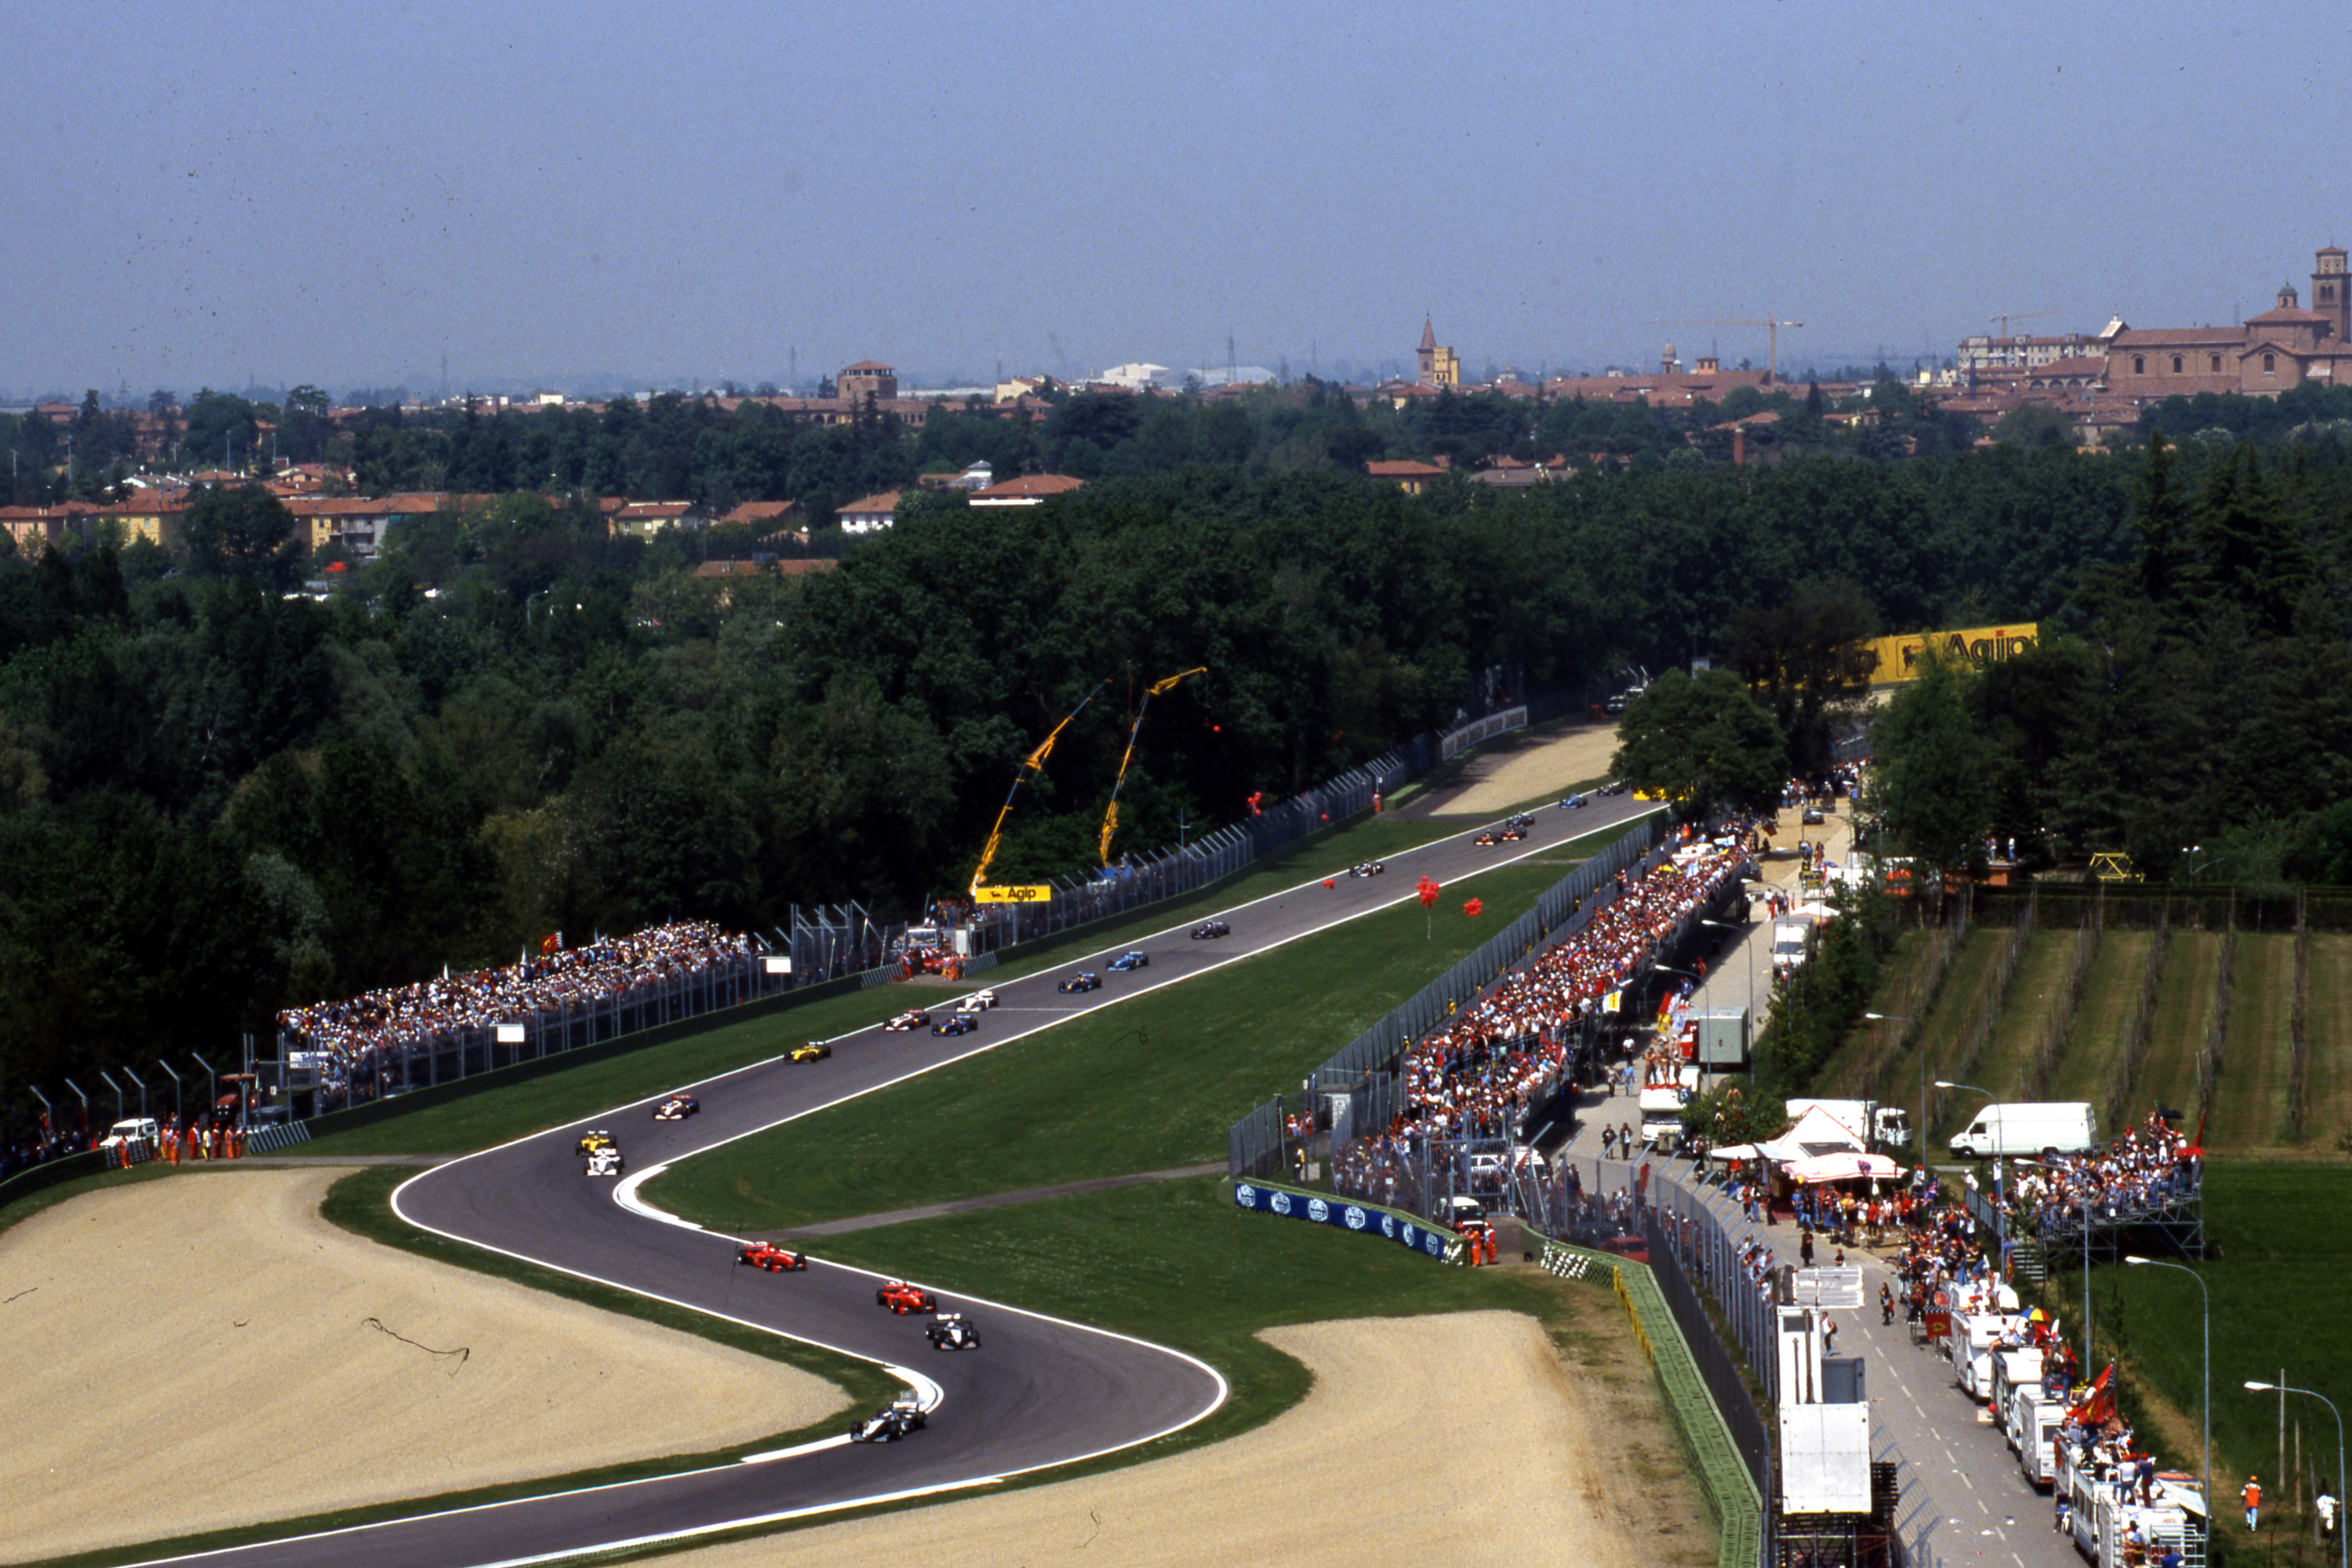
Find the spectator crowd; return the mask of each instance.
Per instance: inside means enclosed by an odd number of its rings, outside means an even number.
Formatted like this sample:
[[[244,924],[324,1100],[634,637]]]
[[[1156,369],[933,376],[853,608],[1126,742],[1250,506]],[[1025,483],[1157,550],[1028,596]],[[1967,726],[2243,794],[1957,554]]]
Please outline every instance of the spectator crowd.
[[[287,1051],[317,1054],[319,1110],[377,1096],[394,1082],[394,1067],[404,1051],[457,1035],[568,1009],[586,1011],[725,965],[738,964],[754,952],[753,940],[704,921],[680,921],[567,949],[551,940],[550,950],[513,965],[442,977],[283,1011],[278,1020]]]
[[[1748,862],[1748,826],[1736,822],[1714,841],[1694,840],[1640,872],[1619,871],[1612,895],[1578,930],[1409,1047],[1401,1063],[1402,1109],[1389,1127],[1334,1152],[1334,1182],[1339,1190],[1383,1201],[1394,1200],[1400,1180],[1433,1146],[1465,1140],[1501,1140],[1520,1131],[1519,1122],[1570,1071],[1580,1026],[1618,1006],[1619,994],[1633,988],[1689,922],[1719,900]]]

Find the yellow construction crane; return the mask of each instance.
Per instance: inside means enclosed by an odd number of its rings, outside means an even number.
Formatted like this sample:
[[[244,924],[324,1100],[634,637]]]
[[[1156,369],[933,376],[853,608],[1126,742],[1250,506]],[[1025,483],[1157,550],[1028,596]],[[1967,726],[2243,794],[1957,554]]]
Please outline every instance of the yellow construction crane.
[[[1150,700],[1171,689],[1186,679],[1207,672],[1207,667],[1198,667],[1161,679],[1148,687],[1139,706],[1099,836],[1098,851],[1102,865],[1110,865],[1109,847],[1118,827],[1118,795],[1130,764],[1142,721]]]
[[[2006,338],[2011,335],[2010,325],[2012,321],[2042,318],[2057,313],[2049,310],[2025,312],[2011,311],[1999,312],[1988,318],[1989,321],[2000,323],[2001,330],[2000,335]]]
[[[1060,734],[1108,683],[1108,679],[1099,682],[1053,730],[1024,761],[1016,773],[1004,803],[988,837],[971,884],[971,891],[977,897],[1001,844],[1002,831],[1023,784],[1033,774],[1040,772]]]
[[[1652,324],[1665,326],[1698,324],[1714,325],[1763,326],[1769,329],[1768,356],[1768,383],[1777,383],[1777,331],[1781,327],[1801,328],[1806,324],[1801,321],[1769,319],[1682,319],[1672,321],[1659,321]]]

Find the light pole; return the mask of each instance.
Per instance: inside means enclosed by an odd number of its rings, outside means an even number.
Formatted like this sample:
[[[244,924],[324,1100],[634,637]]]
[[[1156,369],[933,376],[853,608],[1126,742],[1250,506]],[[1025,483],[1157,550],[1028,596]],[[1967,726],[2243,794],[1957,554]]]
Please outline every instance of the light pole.
[[[1752,929],[1734,923],[1702,918],[1699,924],[1716,929],[1740,933],[1739,942],[1745,959],[1748,982],[1744,999],[1748,1011],[1752,1014],[1755,1003]]]
[[[2315,1391],[2256,1381],[2247,1381],[2242,1384],[2248,1391],[2302,1394],[2318,1400],[2329,1409],[2336,1421],[2338,1438],[2338,1484],[2336,1494],[2338,1500],[2339,1516],[2336,1528],[2339,1543],[2339,1568],[2352,1568],[2352,1558],[2347,1558],[2347,1552],[2352,1552],[2352,1531],[2347,1531],[2341,1515],[2345,1492],[2345,1447],[2343,1425],[2340,1413],[2331,1401]],[[2207,1500],[2209,1521],[2212,1505],[2210,1496]]]
[[[2128,1254],[2123,1260],[2129,1267],[2157,1266],[2186,1274],[2199,1285],[2202,1300],[2202,1330],[2203,1366],[2201,1399],[2203,1424],[2203,1484],[2205,1493],[2209,1540],[2211,1527],[2212,1495],[2210,1482],[2210,1294],[2205,1282],[2197,1271],[2181,1265]]]
[[[1920,1098],[1920,1116],[1916,1134],[1918,1167],[1924,1171],[1927,1163],[1926,1152],[1927,1111],[1926,1047],[1923,1039],[1919,1052]],[[1906,1016],[1888,1015],[1876,1012],[1864,1012],[1864,1018],[1875,1021],[1892,1021],[1908,1025],[1915,1020]]]
[[[2002,1275],[2006,1279],[2010,1261],[2007,1237],[2006,1212],[2000,1157],[1997,1155],[1992,1160],[1995,1191],[1996,1234]],[[1990,1102],[1993,1098],[1990,1092],[1978,1086],[1954,1081],[1956,1080],[1934,1080],[1937,1089],[1966,1089],[1983,1095]]]

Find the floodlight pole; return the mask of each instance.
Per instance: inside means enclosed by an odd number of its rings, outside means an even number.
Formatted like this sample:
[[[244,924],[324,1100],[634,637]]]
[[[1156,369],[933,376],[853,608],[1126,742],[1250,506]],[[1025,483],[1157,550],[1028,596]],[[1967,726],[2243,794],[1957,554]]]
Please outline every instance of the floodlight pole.
[[[124,1073],[139,1089],[141,1096],[142,1120],[146,1119],[148,1114],[147,1089],[142,1080],[137,1074],[126,1066],[123,1069]]]
[[[124,1119],[123,1089],[105,1069],[100,1069],[99,1075],[112,1091],[117,1099],[117,1112],[116,1122]]]
[[[2155,1266],[2187,1274],[2199,1285],[2202,1300],[2203,1376],[2202,1380],[2203,1453],[2203,1483],[2206,1500],[2206,1522],[2209,1540],[2211,1529],[2212,1495],[2210,1478],[2210,1291],[2199,1272],[2182,1265],[2137,1256],[2126,1256],[2124,1260],[2128,1267]]]
[[[173,1079],[174,1086],[174,1118],[176,1122],[184,1127],[184,1092],[180,1076],[164,1062],[159,1060],[158,1067]]]
[[[2342,1513],[2345,1487],[2345,1439],[2341,1415],[2333,1402],[2315,1391],[2264,1382],[2246,1381],[2242,1385],[2249,1391],[2302,1394],[2318,1400],[2328,1408],[2335,1418],[2338,1438],[2338,1485],[2336,1490],[2338,1515],[2336,1529],[2339,1543],[2339,1568],[2352,1568],[2352,1557],[2347,1557],[2347,1552],[2352,1552],[2352,1531],[2347,1531]],[[2207,1502],[2209,1522],[2210,1517],[2211,1500],[2209,1496]]]
[[[1920,1092],[1920,1118],[1916,1132],[1918,1168],[1925,1171],[1927,1163],[1926,1151],[1927,1110],[1926,1047],[1922,1040],[1919,1056]],[[1863,1016],[1873,1021],[1891,1021],[1906,1024],[1914,1021],[1910,1016],[1865,1012]]]

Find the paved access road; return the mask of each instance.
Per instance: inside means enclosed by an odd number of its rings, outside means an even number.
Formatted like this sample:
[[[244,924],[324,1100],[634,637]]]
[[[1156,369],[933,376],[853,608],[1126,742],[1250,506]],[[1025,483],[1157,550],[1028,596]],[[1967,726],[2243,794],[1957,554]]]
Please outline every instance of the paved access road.
[[[970,1311],[983,1338],[976,1352],[931,1352],[918,1316],[898,1317],[876,1304],[877,1277],[812,1257],[809,1271],[774,1274],[737,1265],[739,1240],[674,1221],[635,1200],[635,1186],[669,1163],[1397,903],[1411,901],[1423,874],[1447,885],[1654,810],[1621,795],[1574,810],[1543,809],[1527,840],[1479,847],[1473,830],[1390,859],[1382,876],[1314,880],[1223,911],[1231,937],[1192,942],[1189,921],[994,987],[1001,1000],[975,1033],[954,1038],[868,1028],[835,1039],[830,1059],[799,1066],[774,1059],[687,1088],[703,1109],[683,1122],[652,1121],[658,1095],[435,1168],[399,1188],[394,1206],[411,1224],[481,1247],[898,1369],[931,1407],[929,1427],[890,1446],[849,1445],[845,1436],[696,1472],[483,1507],[178,1559],[260,1568],[342,1568],[511,1563],[585,1549],[672,1540],[871,1502],[989,1485],[1004,1477],[1134,1446],[1198,1421],[1223,1403],[1227,1387],[1213,1369],[1176,1351],[990,1302],[940,1293],[940,1308]],[[584,1130],[614,1131],[629,1163],[625,1181],[583,1178],[574,1147]],[[951,1005],[964,991],[898,987],[908,1005]],[[1104,975],[1097,992],[1060,994],[1055,983],[1083,968]],[[1113,974],[1106,960],[1132,946],[1150,955],[1148,968]],[[908,1275],[920,1284],[920,1258],[908,1259]]]

